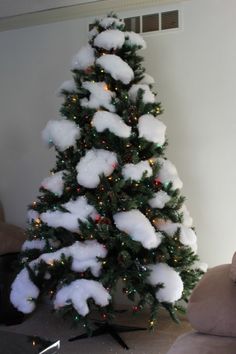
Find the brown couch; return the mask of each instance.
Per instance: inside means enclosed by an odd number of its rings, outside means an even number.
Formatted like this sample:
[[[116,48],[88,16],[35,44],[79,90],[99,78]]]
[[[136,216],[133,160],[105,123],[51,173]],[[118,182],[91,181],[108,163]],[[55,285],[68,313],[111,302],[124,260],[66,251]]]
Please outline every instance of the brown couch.
[[[236,252],[231,263],[215,267],[209,270],[203,277],[191,295],[187,311],[188,319],[195,331],[186,334],[178,338],[167,354],[236,354],[236,265]]]
[[[0,256],[12,253],[16,253],[20,251],[22,245],[26,238],[25,234],[23,229],[19,227],[5,222],[4,213],[4,211],[2,206],[0,203]]]
[[[19,227],[5,222],[4,213],[3,209],[0,203],[0,322],[9,325],[18,323],[23,321],[23,315],[16,311],[10,303],[9,298],[10,287],[15,275],[15,268],[18,256],[18,254],[21,249],[21,247],[26,238],[26,236],[23,229]]]

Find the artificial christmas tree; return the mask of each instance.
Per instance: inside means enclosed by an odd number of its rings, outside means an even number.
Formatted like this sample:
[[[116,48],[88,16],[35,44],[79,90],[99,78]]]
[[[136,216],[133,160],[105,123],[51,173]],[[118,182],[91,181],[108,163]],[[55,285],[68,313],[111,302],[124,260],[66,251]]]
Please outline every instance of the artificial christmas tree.
[[[162,109],[151,89],[154,82],[153,78],[146,74],[137,51],[146,47],[143,37],[133,32],[126,32],[122,21],[112,15],[96,21],[89,35],[89,44],[81,49],[74,58],[72,64],[73,80],[61,84],[60,93],[64,98],[60,120],[49,121],[43,132],[43,139],[57,150],[56,165],[49,176],[43,180],[38,199],[30,206],[28,214],[28,240],[24,243],[21,255],[21,269],[12,285],[11,301],[18,310],[24,313],[32,313],[41,294],[49,294],[55,309],[63,314],[71,315],[72,320],[89,328],[91,310],[97,310],[105,321],[114,316],[113,297],[118,279],[123,279],[123,292],[134,302],[133,311],[138,313],[147,304],[150,308],[150,327],[154,326],[159,306],[164,306],[174,319],[179,308],[178,301],[185,300],[201,275],[201,270],[193,266],[198,258],[196,254],[196,236],[192,226],[192,220],[184,204],[184,198],[181,194],[182,183],[173,164],[164,157],[166,145],[165,136],[166,127],[159,119]]]

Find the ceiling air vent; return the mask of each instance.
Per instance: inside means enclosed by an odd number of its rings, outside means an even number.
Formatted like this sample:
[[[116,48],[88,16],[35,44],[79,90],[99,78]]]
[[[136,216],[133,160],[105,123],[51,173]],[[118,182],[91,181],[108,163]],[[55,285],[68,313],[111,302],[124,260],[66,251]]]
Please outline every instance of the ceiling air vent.
[[[136,16],[136,17],[125,18],[124,20],[127,32],[128,31],[133,31],[137,33],[140,33],[141,26],[140,25],[140,16]]]
[[[176,11],[172,11],[162,12],[161,15],[161,29],[164,30],[176,28],[180,27],[179,26],[179,15],[178,10],[174,10]]]
[[[164,11],[162,10],[158,12],[136,16],[124,18],[125,25],[127,31],[133,31],[137,33],[149,33],[156,32],[160,33],[165,32],[169,30],[178,29],[180,28],[180,20],[179,18],[180,12],[177,8],[169,10],[170,9]],[[90,29],[94,26],[90,24],[89,28]]]
[[[142,16],[142,32],[146,32],[157,31],[159,30],[159,14],[157,13],[155,14],[150,14]]]

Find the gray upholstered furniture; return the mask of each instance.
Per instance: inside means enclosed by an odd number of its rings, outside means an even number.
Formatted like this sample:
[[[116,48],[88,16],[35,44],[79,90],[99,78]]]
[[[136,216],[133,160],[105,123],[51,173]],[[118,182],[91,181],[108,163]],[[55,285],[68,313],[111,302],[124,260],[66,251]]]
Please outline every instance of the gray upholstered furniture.
[[[188,318],[195,331],[186,334],[178,338],[167,354],[236,354],[236,264],[236,253],[233,258],[232,264],[228,264],[215,267],[209,270],[203,277],[193,292],[190,299],[187,312]]]

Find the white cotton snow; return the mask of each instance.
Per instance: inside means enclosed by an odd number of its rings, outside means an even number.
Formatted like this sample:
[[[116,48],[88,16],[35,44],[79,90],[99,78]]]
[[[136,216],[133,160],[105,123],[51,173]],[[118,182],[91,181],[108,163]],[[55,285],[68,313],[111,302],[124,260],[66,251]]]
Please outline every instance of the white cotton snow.
[[[76,85],[74,80],[68,80],[64,82],[63,82],[60,87],[59,87],[57,91],[58,93],[58,95],[62,95],[62,92],[65,91],[69,93],[75,92],[77,90]]]
[[[87,302],[88,298],[93,298],[96,304],[103,307],[108,305],[111,297],[107,290],[103,286],[102,284],[97,281],[84,279],[80,279],[74,281],[68,285],[64,286],[58,291],[54,300],[54,305],[55,309],[66,306],[71,303],[77,312],[82,316],[86,316],[89,312],[89,308]]]
[[[146,73],[142,76],[144,77],[138,82],[140,84],[153,85],[155,82],[154,78],[150,75]]]
[[[87,198],[83,196],[81,196],[76,199],[77,200],[71,200],[63,205],[64,209],[65,208],[71,213],[77,216],[79,220],[84,221],[86,221],[88,217],[96,213],[96,211],[94,207],[92,205],[88,204]]]
[[[130,32],[125,32],[126,42],[128,45],[133,46],[137,46],[141,48],[139,49],[146,49],[146,43],[142,36],[132,31]]]
[[[107,28],[115,25],[115,26],[119,27],[124,25],[124,21],[113,17],[107,17],[105,18],[104,18],[99,21],[99,25],[104,28],[107,29]]]
[[[39,218],[39,213],[36,211],[32,209],[29,209],[27,213],[27,221],[30,223]]]
[[[22,247],[22,251],[28,250],[35,249],[43,250],[46,245],[46,241],[44,240],[27,240],[23,243]]]
[[[88,33],[88,39],[91,40],[99,33],[95,25]]]
[[[171,198],[165,191],[161,190],[155,193],[154,192],[153,198],[149,199],[148,204],[153,208],[157,208],[161,209],[165,207],[165,206],[171,199]]]
[[[21,312],[27,314],[31,312],[35,309],[35,303],[36,302],[32,301],[37,299],[39,295],[39,290],[37,286],[32,282],[29,276],[28,270],[25,268],[20,271],[20,272],[17,276],[12,284],[11,289],[10,298],[11,302],[14,306],[16,308]]]
[[[111,102],[113,97],[114,98],[115,97],[115,93],[107,89],[107,86],[105,82],[91,82],[85,81],[82,85],[84,88],[90,92],[90,96],[89,99],[85,98],[81,99],[81,106],[86,107],[98,109],[97,108],[103,107],[112,112],[115,112],[115,107]]]
[[[113,152],[102,149],[92,149],[87,151],[84,157],[82,157],[76,167],[77,172],[78,172],[77,176],[77,180],[79,184],[85,187],[90,188],[96,188],[100,182],[100,177],[103,173],[106,176],[110,176],[116,166],[117,162],[117,155]]]
[[[63,192],[64,186],[63,176],[66,172],[66,170],[62,170],[62,171],[57,172],[48,177],[47,177],[41,182],[41,186],[45,189],[50,191],[55,194],[59,196],[61,196]]]
[[[138,123],[139,137],[141,137],[150,142],[152,142],[158,144],[163,145],[165,141],[165,136],[166,128],[165,124],[151,114],[147,114],[140,116]]]
[[[77,216],[70,213],[65,213],[61,211],[47,211],[43,213],[42,212],[41,216],[41,220],[49,226],[55,228],[61,227],[73,232],[77,232],[79,229],[78,217]]]
[[[189,211],[186,206],[187,205],[183,204],[179,211],[180,212],[183,214],[183,225],[184,225],[189,228],[193,226],[193,219],[190,215]]]
[[[203,272],[206,273],[208,269],[208,264],[204,262],[197,261],[193,264],[192,268],[195,269],[199,269]]]
[[[157,248],[161,242],[161,237],[159,233],[156,233],[154,228],[151,223],[146,216],[137,209],[134,209],[129,211],[123,212],[119,212],[113,215],[113,218],[116,226],[119,230],[124,232],[128,234],[132,239],[141,243],[144,248],[148,249]]]
[[[144,103],[154,103],[155,101],[155,95],[151,92],[150,87],[146,84],[133,84],[129,90],[128,93],[130,98],[132,102],[136,102],[137,96],[140,89],[144,92],[143,93],[142,99]]]
[[[102,132],[107,129],[118,137],[127,138],[131,135],[131,127],[125,124],[123,120],[119,115],[105,111],[99,111],[95,113],[91,122],[98,132]]]
[[[132,180],[138,181],[142,178],[144,173],[146,172],[146,177],[148,177],[152,176],[153,171],[148,161],[140,161],[140,162],[136,164],[128,163],[130,164],[125,164],[123,168],[122,169],[122,174],[125,180],[131,179]]]
[[[173,189],[181,189],[183,185],[183,184],[178,175],[177,169],[176,168],[171,161],[163,159],[164,158],[158,158],[157,161],[161,166],[161,167],[157,175],[157,176],[161,183],[167,183],[172,182],[173,186]]]
[[[113,54],[105,54],[107,55],[103,55],[96,60],[96,63],[99,65],[116,80],[119,80],[125,84],[129,84],[134,77],[134,73],[131,67],[123,60],[118,56]]]
[[[123,32],[119,30],[111,29],[102,32],[98,34],[94,40],[94,46],[108,50],[121,48],[123,46],[125,39],[125,37],[124,32]]]
[[[148,283],[154,286],[161,284],[164,286],[161,288],[155,294],[157,299],[161,302],[173,303],[180,299],[182,295],[184,287],[183,286],[183,282],[179,274],[175,270],[165,263],[159,263],[155,264],[152,264],[147,267],[151,270],[151,273],[147,280]]]
[[[50,120],[42,132],[42,138],[44,142],[48,145],[53,144],[57,147],[59,151],[63,151],[70,147],[75,145],[76,141],[80,136],[80,128],[74,122],[64,119],[60,120]]]
[[[40,215],[41,220],[49,226],[57,228],[58,227],[62,227],[70,231],[75,232],[79,231],[79,220],[86,221],[88,217],[92,217],[96,212],[95,208],[87,203],[86,197],[81,196],[75,200],[71,200],[63,205],[61,205],[69,211],[67,212],[63,212],[58,210],[56,211],[49,211],[51,210],[45,212]]]
[[[78,70],[84,70],[93,65],[94,65],[95,59],[95,55],[94,50],[89,44],[87,45],[82,47],[74,57],[73,56],[71,68],[73,70],[77,69]]]
[[[107,254],[106,248],[95,240],[86,240],[88,241],[81,242],[77,241],[69,247],[65,247],[60,249],[55,252],[42,254],[37,260],[38,264],[41,260],[50,265],[55,261],[60,261],[62,254],[66,257],[72,257],[72,264],[71,269],[76,272],[83,272],[90,268],[92,274],[96,277],[98,277],[100,273],[102,267],[101,263],[97,258],[97,257],[101,258],[105,258]]]
[[[166,233],[170,236],[174,236],[174,235],[179,227],[180,229],[180,241],[183,245],[187,246],[191,246],[197,243],[197,238],[195,233],[192,229],[187,227],[182,224],[178,223],[166,222],[161,225],[157,226],[160,231],[164,231]]]

